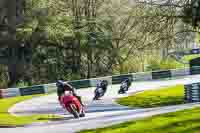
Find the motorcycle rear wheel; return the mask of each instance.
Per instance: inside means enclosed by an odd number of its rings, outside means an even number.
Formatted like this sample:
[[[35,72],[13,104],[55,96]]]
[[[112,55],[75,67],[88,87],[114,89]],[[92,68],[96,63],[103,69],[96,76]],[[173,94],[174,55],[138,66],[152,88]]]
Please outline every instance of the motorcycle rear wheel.
[[[120,89],[118,92],[118,94],[124,94],[125,92],[125,91]]]

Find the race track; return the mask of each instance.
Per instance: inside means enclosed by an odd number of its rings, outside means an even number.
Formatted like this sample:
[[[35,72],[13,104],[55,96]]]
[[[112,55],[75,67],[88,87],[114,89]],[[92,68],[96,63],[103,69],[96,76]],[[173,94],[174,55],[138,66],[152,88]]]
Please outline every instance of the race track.
[[[86,89],[78,90],[78,94],[82,96],[83,100],[86,105],[87,110],[86,111],[86,118],[75,119],[70,115],[63,112],[63,109],[58,105],[56,94],[52,94],[50,95],[37,98],[19,103],[12,107],[9,111],[15,115],[20,115],[43,114],[56,114],[64,116],[64,118],[59,120],[53,121],[46,123],[37,123],[23,127],[13,128],[1,128],[0,131],[8,133],[46,133],[44,132],[53,133],[69,133],[79,131],[84,129],[88,129],[107,126],[114,124],[120,123],[129,120],[136,119],[150,116],[163,113],[172,112],[185,109],[187,108],[191,108],[195,106],[200,106],[197,104],[188,104],[175,106],[161,107],[148,109],[130,108],[119,105],[115,103],[115,99],[126,95],[118,95],[117,92],[119,88],[119,85],[112,85],[114,86],[109,86],[108,90],[105,96],[99,101],[92,101],[93,96],[94,88],[90,88]],[[133,83],[130,90],[127,95],[129,94],[139,92],[150,89],[156,89],[160,87],[173,85],[180,84],[187,84],[200,81],[200,75],[193,76],[189,76],[182,78],[170,80],[150,81]]]

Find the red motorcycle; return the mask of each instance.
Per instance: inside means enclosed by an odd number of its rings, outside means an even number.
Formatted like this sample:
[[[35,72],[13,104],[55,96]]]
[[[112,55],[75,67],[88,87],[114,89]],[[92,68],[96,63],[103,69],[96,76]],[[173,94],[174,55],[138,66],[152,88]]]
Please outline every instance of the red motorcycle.
[[[64,95],[62,97],[61,95],[60,102],[65,109],[70,113],[73,114],[74,117],[77,118],[81,117],[85,117],[85,111],[79,100],[74,96],[72,94],[70,91],[65,91]]]

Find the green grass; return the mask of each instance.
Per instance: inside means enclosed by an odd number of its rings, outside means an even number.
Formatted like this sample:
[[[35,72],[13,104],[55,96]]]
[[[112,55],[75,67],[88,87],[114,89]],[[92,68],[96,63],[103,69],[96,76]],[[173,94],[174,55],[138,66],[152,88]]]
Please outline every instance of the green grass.
[[[159,115],[148,118],[147,118],[140,120],[131,121],[116,125],[110,127],[95,129],[97,130],[89,130],[81,131],[80,133],[126,133],[199,133],[200,131],[200,108],[195,108],[193,109],[175,112],[173,113],[168,113],[163,115]]]
[[[188,62],[188,64],[190,60],[200,57],[200,54],[193,54],[195,55],[190,55],[182,56],[184,57],[180,60],[183,62]],[[185,65],[188,66],[189,68],[189,65]],[[178,62],[177,61],[177,63],[178,63]],[[179,64],[180,64],[180,63],[179,62]]]
[[[117,100],[118,103],[126,106],[137,107],[144,107],[142,108],[154,107],[170,105],[172,105],[184,103],[184,86],[182,85],[176,85],[176,86],[164,88],[159,90],[151,90],[145,91],[141,93],[127,97],[121,98]]]
[[[45,121],[55,118],[58,118],[58,116],[50,115],[50,114],[45,115],[41,115],[25,116],[14,116],[8,113],[8,109],[15,104],[19,102],[33,98],[34,97],[39,95],[36,95],[35,96],[31,96],[17,97],[5,99],[1,99],[0,102],[0,127],[3,126],[17,126],[26,124],[30,124],[34,122]],[[39,97],[40,96],[41,96],[40,94]]]
[[[135,120],[112,126],[104,128],[101,128],[93,130],[86,130],[79,132],[82,133],[135,133],[199,133],[200,131],[200,108],[192,108],[194,109],[190,109],[176,112],[153,116],[148,118],[146,118],[139,120]],[[124,105],[141,107],[151,107],[164,106],[169,105],[180,104],[184,102],[183,97],[183,85],[178,85],[176,86],[164,88],[160,90],[156,90],[148,91],[124,98],[119,99],[118,102]]]
[[[182,62],[189,63],[190,60],[200,57],[200,54],[196,54],[192,55],[189,55],[183,56],[181,60],[180,61]],[[170,62],[174,62],[172,64],[176,66],[176,68],[190,67],[189,66],[189,64],[185,64],[185,65],[181,63],[176,61],[174,59]]]
[[[200,54],[193,54],[195,55],[190,55],[184,56],[182,60],[187,61],[191,61],[189,60],[194,59],[200,57]]]

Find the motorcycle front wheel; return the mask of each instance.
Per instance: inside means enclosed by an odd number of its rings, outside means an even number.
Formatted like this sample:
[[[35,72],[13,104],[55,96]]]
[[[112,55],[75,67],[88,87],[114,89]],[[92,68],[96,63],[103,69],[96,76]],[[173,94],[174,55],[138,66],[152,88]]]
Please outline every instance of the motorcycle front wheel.
[[[79,114],[75,105],[74,104],[70,104],[71,112],[73,114],[74,118],[79,118]]]
[[[81,114],[80,113],[79,117],[85,117],[85,111],[82,107]]]

